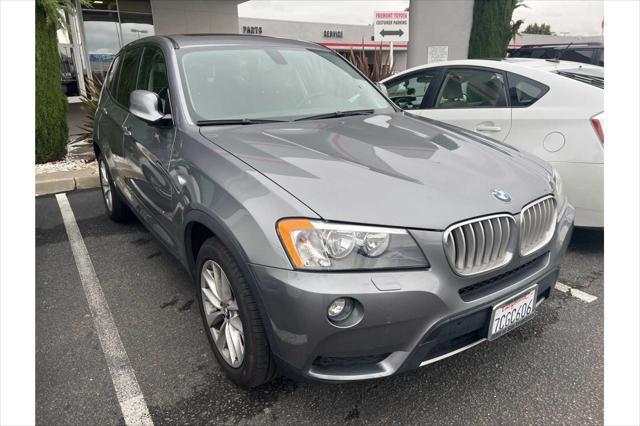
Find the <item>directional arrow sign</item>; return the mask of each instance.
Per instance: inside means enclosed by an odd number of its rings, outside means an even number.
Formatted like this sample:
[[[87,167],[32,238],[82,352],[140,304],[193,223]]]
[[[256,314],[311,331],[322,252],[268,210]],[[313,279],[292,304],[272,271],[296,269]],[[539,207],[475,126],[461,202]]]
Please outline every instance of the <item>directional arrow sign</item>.
[[[374,12],[374,41],[393,42],[406,42],[409,38],[409,12],[403,11],[388,11],[384,12]]]
[[[390,30],[382,30],[381,29],[380,34],[382,37],[391,36],[396,36],[401,37],[404,33],[401,28],[397,30],[392,31]]]

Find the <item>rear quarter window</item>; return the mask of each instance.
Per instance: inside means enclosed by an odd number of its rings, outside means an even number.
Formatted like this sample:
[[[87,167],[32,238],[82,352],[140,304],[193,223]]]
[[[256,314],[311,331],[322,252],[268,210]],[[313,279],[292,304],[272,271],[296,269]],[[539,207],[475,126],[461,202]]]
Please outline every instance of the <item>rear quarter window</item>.
[[[549,87],[544,84],[521,75],[509,72],[507,75],[509,87],[509,95],[512,107],[527,107],[533,104],[543,97],[548,92]]]

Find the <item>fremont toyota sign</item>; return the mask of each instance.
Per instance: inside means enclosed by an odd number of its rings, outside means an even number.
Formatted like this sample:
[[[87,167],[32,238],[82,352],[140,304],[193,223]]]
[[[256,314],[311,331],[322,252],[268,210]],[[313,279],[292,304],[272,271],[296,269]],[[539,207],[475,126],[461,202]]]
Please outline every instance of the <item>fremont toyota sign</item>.
[[[383,11],[374,13],[374,40],[382,42],[406,42],[409,38],[409,12],[405,11]]]

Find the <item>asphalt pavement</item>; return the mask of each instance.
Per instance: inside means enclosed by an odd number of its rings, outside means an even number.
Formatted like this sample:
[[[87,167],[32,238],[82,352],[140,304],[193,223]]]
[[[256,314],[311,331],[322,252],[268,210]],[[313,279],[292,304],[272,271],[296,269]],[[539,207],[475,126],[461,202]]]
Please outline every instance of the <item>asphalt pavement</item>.
[[[555,291],[550,299],[542,304],[536,318],[493,342],[485,342],[465,352],[405,374],[374,381],[338,385],[298,383],[285,378],[251,391],[240,390],[225,378],[210,349],[200,319],[193,285],[188,273],[138,221],[119,225],[106,218],[100,192],[94,190],[74,192],[67,195],[97,276],[154,424],[390,424],[603,424],[603,232],[576,229],[558,281],[598,298],[590,304],[570,294]],[[85,295],[55,196],[36,198],[36,417],[38,424],[124,424],[124,419]]]

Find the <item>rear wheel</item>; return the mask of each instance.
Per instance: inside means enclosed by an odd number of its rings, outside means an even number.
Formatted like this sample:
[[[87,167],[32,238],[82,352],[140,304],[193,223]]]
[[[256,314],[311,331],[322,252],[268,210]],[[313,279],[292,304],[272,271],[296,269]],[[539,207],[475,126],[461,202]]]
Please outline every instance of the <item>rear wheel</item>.
[[[100,181],[104,203],[106,208],[107,214],[113,221],[120,222],[126,221],[129,217],[130,211],[122,199],[120,194],[115,187],[109,171],[108,166],[102,153],[98,158]]]
[[[221,367],[232,381],[245,388],[256,387],[273,379],[276,374],[275,365],[268,344],[260,315],[245,278],[231,254],[216,238],[210,238],[204,242],[199,252],[196,264],[200,310],[207,336],[212,349]]]

